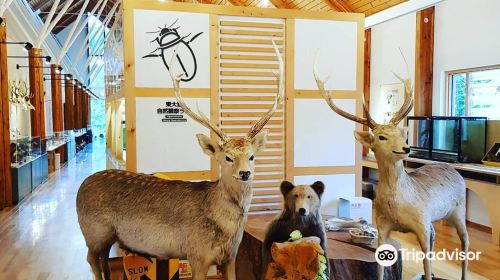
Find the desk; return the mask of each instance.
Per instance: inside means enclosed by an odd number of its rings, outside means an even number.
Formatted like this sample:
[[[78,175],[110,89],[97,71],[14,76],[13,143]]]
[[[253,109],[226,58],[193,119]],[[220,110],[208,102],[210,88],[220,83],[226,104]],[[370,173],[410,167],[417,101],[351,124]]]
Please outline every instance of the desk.
[[[355,279],[365,280],[377,278],[377,265],[374,254],[376,248],[375,244],[371,246],[354,244],[350,240],[349,232],[327,232],[328,242],[327,252],[329,259],[331,269],[330,280]],[[273,219],[274,215],[258,215],[249,217],[245,230],[242,242],[239,248],[236,265],[237,275],[236,279],[241,280],[255,280],[260,279],[261,267],[261,248],[265,235],[268,223]],[[402,279],[402,264],[400,256],[397,263],[390,267],[386,268],[385,275],[385,279]],[[401,246],[394,240],[387,241],[397,248]]]
[[[500,246],[500,208],[499,204],[500,198],[500,168],[496,167],[487,166],[480,164],[448,163],[463,175],[467,188],[471,190],[480,197],[486,208],[491,222],[492,232],[492,243]],[[437,163],[435,161],[413,158],[409,158],[404,161],[406,167],[409,171],[422,165],[433,163]],[[379,169],[374,157],[367,156],[363,158],[363,167],[375,169]]]

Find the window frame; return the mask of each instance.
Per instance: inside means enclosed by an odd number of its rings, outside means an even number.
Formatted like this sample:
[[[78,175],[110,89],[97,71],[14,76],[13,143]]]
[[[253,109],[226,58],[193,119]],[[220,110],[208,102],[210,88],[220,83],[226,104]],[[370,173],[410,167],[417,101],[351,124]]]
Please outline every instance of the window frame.
[[[474,72],[478,72],[492,70],[500,70],[500,64],[495,64],[495,65],[467,68],[457,70],[445,71],[446,78],[445,85],[445,96],[446,94],[445,103],[445,111],[448,116],[453,116],[452,100],[453,78],[452,76],[458,74],[464,74],[466,75],[465,79],[466,83],[466,93],[465,103],[466,117],[474,117],[469,115],[469,83],[470,79],[469,77],[470,73]]]

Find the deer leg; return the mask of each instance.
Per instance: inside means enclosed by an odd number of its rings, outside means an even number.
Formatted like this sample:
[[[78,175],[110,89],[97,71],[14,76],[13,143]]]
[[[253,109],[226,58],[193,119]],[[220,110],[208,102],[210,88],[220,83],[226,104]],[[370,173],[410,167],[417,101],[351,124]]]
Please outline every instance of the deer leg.
[[[434,227],[431,222],[430,231],[430,246],[429,250],[432,251],[434,251],[435,235],[435,231]]]
[[[189,261],[192,267],[192,280],[205,280],[208,270],[210,266],[210,263],[204,260],[196,259],[191,259]]]
[[[465,219],[465,209],[458,211],[457,209],[453,214],[448,220],[456,229],[461,242],[462,251],[465,252],[465,257],[462,263],[462,280],[468,279],[467,278],[468,262],[467,255],[469,247],[469,242]]]
[[[431,246],[430,244],[431,238],[430,228],[428,227],[422,226],[416,231],[415,232],[420,245],[421,249],[425,255],[423,262],[424,266],[425,280],[432,280],[432,272],[431,263],[427,256],[429,252],[429,250]]]
[[[101,268],[99,264],[99,254],[91,251],[92,250],[89,250],[87,256],[87,260],[91,267],[94,275],[94,279],[97,280],[102,280],[102,273]]]
[[[230,260],[222,266],[222,270],[224,277],[225,280],[236,280],[235,260],[236,259],[232,259]]]
[[[390,234],[392,227],[389,223],[382,218],[378,217],[380,218],[377,218],[378,238],[378,246],[380,246],[386,243],[386,241]],[[377,269],[378,273],[378,280],[383,280],[384,278],[384,269],[385,269],[382,265],[378,265]]]

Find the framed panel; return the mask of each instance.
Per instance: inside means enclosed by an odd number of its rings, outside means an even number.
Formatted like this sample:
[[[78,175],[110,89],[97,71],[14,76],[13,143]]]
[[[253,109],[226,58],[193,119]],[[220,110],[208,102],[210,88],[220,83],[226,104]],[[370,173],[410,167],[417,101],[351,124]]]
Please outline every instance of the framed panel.
[[[199,133],[210,135],[207,129],[184,114],[180,113],[159,112],[159,110],[170,109],[175,110],[176,98],[137,98],[136,103],[137,119],[137,171],[145,173],[165,172],[201,171],[210,170],[210,158],[203,153],[195,136]],[[209,115],[210,109],[210,99],[206,98],[200,99],[185,98],[186,102],[191,108],[196,108],[197,104],[204,114]],[[178,118],[185,119],[180,122]],[[173,105],[168,107],[167,103]]]
[[[134,18],[139,18],[134,23],[135,65],[135,86],[145,88],[172,88],[172,83],[168,71],[169,67],[174,67],[174,73],[184,73],[186,77],[182,88],[210,88],[210,49],[209,14],[150,10],[144,10],[136,9],[134,13]],[[178,52],[176,57],[172,59],[174,52]]]
[[[355,129],[355,123],[344,118],[333,112],[323,99],[295,99],[294,152],[294,161],[295,167],[340,166],[351,166],[355,165],[355,150],[356,144],[353,132]],[[335,103],[344,110],[352,114],[356,113],[356,100],[352,99],[335,99]]]
[[[353,91],[357,89],[358,36],[357,32],[358,28],[357,22],[324,20],[313,20],[297,19],[295,22],[295,64],[297,67],[295,70],[295,89],[310,90],[317,90],[317,86],[313,74],[313,65],[316,52],[319,56],[319,73],[325,76],[330,74],[330,78],[326,86],[327,89],[340,90],[348,90]]]

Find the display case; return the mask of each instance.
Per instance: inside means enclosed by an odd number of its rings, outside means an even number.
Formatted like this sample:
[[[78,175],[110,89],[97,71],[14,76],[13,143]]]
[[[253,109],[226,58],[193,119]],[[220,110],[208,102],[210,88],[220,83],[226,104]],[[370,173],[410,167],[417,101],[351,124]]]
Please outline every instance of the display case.
[[[68,138],[67,133],[63,131],[59,131],[61,132],[56,132],[48,134],[47,135],[46,141],[47,151],[53,151],[66,143]]]
[[[407,122],[411,135],[409,142],[411,148],[410,157],[429,159],[438,161],[451,162],[476,163],[481,161],[486,151],[486,137],[487,117],[437,117],[408,117]]]
[[[10,143],[11,157],[11,166],[13,167],[17,167],[22,165],[31,161],[31,141],[30,137],[19,137],[15,139],[11,139]]]

